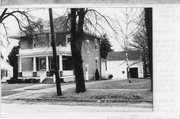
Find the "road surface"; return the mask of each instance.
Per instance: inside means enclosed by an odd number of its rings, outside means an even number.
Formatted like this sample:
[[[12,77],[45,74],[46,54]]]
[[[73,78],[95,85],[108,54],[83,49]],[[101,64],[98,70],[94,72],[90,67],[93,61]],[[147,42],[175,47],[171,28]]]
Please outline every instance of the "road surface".
[[[63,105],[59,105],[35,104],[30,104],[32,105],[26,104],[2,104],[1,107],[2,117],[15,118],[21,118],[19,117],[27,118],[38,117],[57,118],[81,118],[79,117],[86,118],[98,118],[117,117],[117,118],[121,115],[128,116],[130,114],[136,114],[139,112],[144,114],[146,113],[150,113],[152,112],[152,108],[144,108],[138,105],[134,105],[122,106],[114,106],[110,107],[106,106],[81,106]],[[122,112],[128,112],[128,115],[127,114]]]

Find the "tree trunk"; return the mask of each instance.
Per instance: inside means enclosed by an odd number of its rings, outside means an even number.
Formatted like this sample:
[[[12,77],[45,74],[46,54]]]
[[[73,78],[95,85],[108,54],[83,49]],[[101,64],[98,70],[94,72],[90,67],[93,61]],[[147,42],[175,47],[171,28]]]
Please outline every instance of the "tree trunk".
[[[56,45],[55,43],[54,32],[53,19],[52,10],[53,9],[49,8],[49,17],[50,21],[51,35],[51,43],[53,51],[53,58],[55,66],[54,64],[54,70],[56,81],[57,95],[62,95],[61,87],[59,75],[58,68],[56,64],[58,64],[57,61]]]
[[[147,34],[148,42],[148,51],[149,65],[148,65],[151,76],[151,91],[153,91],[153,79],[152,64],[153,64],[152,59],[152,8],[145,8],[145,22]]]
[[[76,24],[77,13],[78,9],[72,8],[71,9],[71,49],[73,61],[74,67],[75,78],[76,84],[76,91],[77,93],[81,92],[85,92],[86,91],[84,78],[84,74],[82,64],[83,62],[81,52],[82,39],[83,35],[82,36],[83,32],[83,28],[84,18],[82,20],[82,18],[79,14],[79,18],[78,25]],[[79,27],[77,28],[76,28],[77,26]],[[78,32],[77,30],[78,29]]]
[[[147,65],[146,54],[144,50],[143,56],[143,60],[144,68],[143,66],[144,70],[144,77],[147,78]]]

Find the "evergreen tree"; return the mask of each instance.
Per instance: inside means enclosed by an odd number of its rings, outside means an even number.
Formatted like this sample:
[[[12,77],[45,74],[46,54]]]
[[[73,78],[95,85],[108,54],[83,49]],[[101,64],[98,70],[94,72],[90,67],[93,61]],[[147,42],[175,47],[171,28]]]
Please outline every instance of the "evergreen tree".
[[[15,46],[11,51],[8,57],[9,58],[9,62],[12,67],[13,65],[13,76],[16,81],[18,78],[18,59],[17,54],[19,54],[19,50],[20,46]]]
[[[106,33],[103,37],[105,38],[101,40],[100,47],[100,56],[105,59],[106,59],[106,57],[108,53],[109,52],[113,51],[111,48],[112,46],[110,42],[109,43],[109,38],[108,40]]]

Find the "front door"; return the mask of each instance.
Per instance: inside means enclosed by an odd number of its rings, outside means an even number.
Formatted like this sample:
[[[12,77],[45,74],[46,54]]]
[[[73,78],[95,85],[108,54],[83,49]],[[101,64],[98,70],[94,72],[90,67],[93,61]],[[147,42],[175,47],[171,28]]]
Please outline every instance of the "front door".
[[[138,78],[138,68],[131,68],[129,69],[130,73],[130,78]]]

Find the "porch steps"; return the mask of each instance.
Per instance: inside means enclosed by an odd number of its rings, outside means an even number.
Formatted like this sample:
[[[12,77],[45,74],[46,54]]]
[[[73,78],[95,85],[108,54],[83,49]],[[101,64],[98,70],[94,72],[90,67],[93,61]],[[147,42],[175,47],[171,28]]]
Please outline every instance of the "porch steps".
[[[54,77],[47,77],[41,82],[45,84],[50,84],[54,83],[53,78]]]

